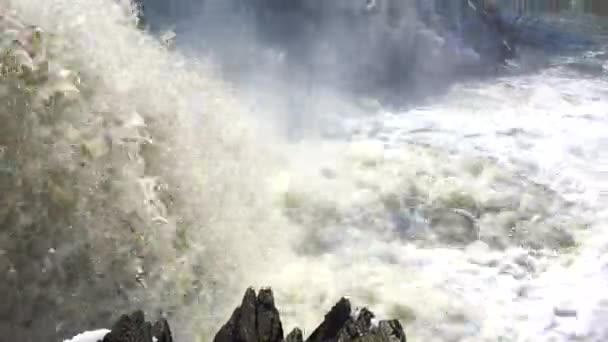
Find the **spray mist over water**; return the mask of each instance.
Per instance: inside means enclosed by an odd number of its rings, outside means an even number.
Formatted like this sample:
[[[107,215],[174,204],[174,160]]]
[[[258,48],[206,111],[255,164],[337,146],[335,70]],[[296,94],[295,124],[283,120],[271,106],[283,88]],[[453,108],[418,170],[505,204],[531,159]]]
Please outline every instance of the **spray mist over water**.
[[[463,3],[442,7],[442,12],[427,3],[413,0],[343,1],[230,1],[209,0],[200,2],[177,1],[169,5],[161,1],[146,1],[144,9],[153,32],[171,28],[177,33],[176,47],[195,56],[208,55],[221,70],[222,76],[240,88],[242,97],[266,115],[274,113],[269,124],[279,124],[278,131],[293,138],[330,133],[344,117],[373,110],[376,102],[393,102],[400,106],[421,96],[440,93],[456,78],[455,74],[480,65],[480,56],[464,43],[456,30],[451,28],[461,15]]]
[[[98,0],[1,1],[1,7],[14,9],[22,21],[40,26],[45,32],[32,63],[36,82],[24,81],[30,75],[4,76],[2,121],[9,123],[0,129],[3,162],[13,170],[2,175],[0,261],[9,274],[0,291],[16,295],[0,309],[0,327],[23,341],[37,341],[104,326],[119,313],[141,306],[151,314],[168,314],[180,341],[207,340],[237,303],[244,286],[273,285],[287,330],[297,323],[309,331],[339,296],[350,295],[358,305],[370,305],[378,314],[402,319],[415,341],[459,335],[493,341],[511,331],[516,307],[504,303],[520,293],[520,279],[542,273],[552,259],[551,250],[575,250],[586,227],[584,207],[567,199],[562,192],[535,181],[543,175],[543,144],[573,126],[570,121],[556,120],[555,132],[546,125],[529,126],[503,95],[508,90],[530,117],[544,117],[555,102],[568,115],[601,117],[606,104],[592,100],[604,91],[601,83],[589,81],[584,95],[566,87],[560,75],[541,75],[520,80],[509,79],[452,89],[442,105],[401,115],[382,112],[350,130],[344,114],[377,112],[381,108],[357,108],[358,97],[333,85],[348,82],[356,65],[329,58],[333,41],[355,46],[378,39],[347,36],[328,21],[321,34],[307,36],[288,49],[268,35],[254,36],[241,2],[206,1],[204,11],[183,2],[185,8],[169,10],[176,15],[191,15],[176,21],[178,51],[169,51],[149,35],[136,29],[127,3]],[[299,129],[335,123],[350,139],[305,139],[297,143],[286,143],[280,119]],[[576,161],[585,161],[594,135],[587,130]],[[498,150],[502,159],[465,150],[478,145]],[[549,81],[551,85],[523,95],[531,87]],[[384,55],[381,48],[369,48],[372,58]],[[461,149],[452,139],[470,142]],[[240,34],[224,34],[227,26]],[[326,67],[310,63],[321,58]],[[434,134],[427,145],[424,132]],[[50,59],[48,78],[44,62]],[[511,130],[502,126],[508,117]],[[268,31],[281,31],[269,23]],[[425,34],[441,37],[428,29]],[[386,67],[383,61],[371,66]]]
[[[59,0],[41,3],[34,1],[4,1],[1,8],[14,10],[19,19],[42,28],[31,70],[41,77],[28,85],[19,73],[5,77],[1,142],[4,162],[12,169],[2,178],[2,236],[3,268],[11,275],[2,292],[12,299],[1,312],[10,314],[4,326],[21,340],[43,340],[56,332],[61,336],[103,323],[121,311],[139,305],[153,312],[164,310],[189,332],[215,328],[244,286],[251,284],[246,275],[255,273],[258,266],[270,267],[274,244],[284,244],[264,183],[273,171],[272,153],[266,152],[264,140],[252,134],[245,109],[231,96],[226,86],[199,62],[185,60],[136,29],[127,5],[104,0],[76,2]],[[15,27],[25,35],[26,27]]]

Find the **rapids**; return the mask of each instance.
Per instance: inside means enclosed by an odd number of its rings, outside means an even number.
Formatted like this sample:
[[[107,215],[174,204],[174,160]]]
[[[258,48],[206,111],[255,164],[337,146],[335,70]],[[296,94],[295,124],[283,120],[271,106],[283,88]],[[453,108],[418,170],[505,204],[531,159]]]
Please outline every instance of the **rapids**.
[[[321,67],[303,68],[274,43],[261,42],[243,30],[234,35],[214,29],[221,20],[192,27],[209,13],[183,7],[173,18],[178,23],[175,49],[167,48],[152,32],[139,30],[129,1],[87,0],[0,0],[3,57],[0,99],[0,292],[8,299],[0,303],[0,334],[23,342],[68,339],[85,330],[100,329],[122,311],[141,306],[150,315],[167,315],[178,341],[206,341],[228,317],[246,286],[272,286],[287,330],[296,324],[309,332],[338,297],[348,295],[355,305],[371,307],[378,316],[401,318],[411,341],[608,341],[608,258],[607,211],[608,51],[601,34],[606,20],[585,15],[586,23],[598,23],[584,36],[599,38],[595,46],[557,52],[541,47],[525,49],[510,68],[460,76],[461,63],[445,58],[446,52],[465,51],[467,46],[438,44],[451,39],[417,22],[427,34],[425,53],[444,48],[431,59],[416,58],[415,68],[446,67],[441,73],[409,73],[408,83],[386,96],[340,88],[350,64],[330,56],[332,39],[345,39],[340,33],[315,47]],[[171,20],[150,15],[150,23],[169,26]],[[238,31],[235,16],[223,23]],[[335,75],[321,72],[343,64]],[[468,70],[476,58],[465,57]],[[571,30],[570,23],[560,23],[560,29]],[[15,40],[27,42],[16,49]]]

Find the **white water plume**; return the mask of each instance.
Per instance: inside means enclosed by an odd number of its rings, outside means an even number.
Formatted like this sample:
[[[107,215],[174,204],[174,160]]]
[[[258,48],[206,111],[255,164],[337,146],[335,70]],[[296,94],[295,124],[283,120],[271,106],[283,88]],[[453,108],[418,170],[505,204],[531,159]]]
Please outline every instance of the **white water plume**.
[[[353,102],[367,102],[318,90],[312,98],[324,105],[306,107],[322,118],[337,113],[344,139],[309,138],[290,144],[270,127],[276,118],[255,112],[271,107],[276,97],[256,106],[223,79],[214,64],[202,59],[184,57],[137,28],[128,3],[99,0],[2,0],[2,71],[0,145],[0,271],[8,275],[0,284],[0,292],[12,294],[0,307],[0,332],[10,331],[16,340],[29,341],[70,337],[85,329],[104,328],[117,314],[140,306],[150,315],[167,315],[179,341],[205,341],[228,318],[245,286],[273,286],[287,330],[297,323],[309,331],[340,296],[351,296],[357,306],[368,306],[379,315],[402,319],[412,340],[495,341],[502,336],[537,342],[543,333],[531,318],[523,317],[520,306],[538,303],[525,297],[526,291],[545,290],[566,277],[561,265],[582,274],[589,270],[572,260],[588,249],[590,237],[597,232],[595,190],[584,172],[591,168],[604,127],[606,85],[602,81],[582,79],[570,87],[559,66],[545,73],[457,85],[436,96],[429,107],[387,114],[380,105],[356,106]],[[276,82],[263,89],[283,94]],[[339,115],[366,111],[367,118]],[[556,144],[562,136],[575,137],[567,144]],[[541,307],[555,306],[553,294]],[[41,28],[31,28],[10,18]],[[558,177],[548,172],[560,168]]]
[[[27,59],[4,71],[1,145],[3,149],[3,162],[9,169],[3,177],[2,252],[12,275],[5,291],[15,294],[15,301],[7,307],[8,313],[17,309],[13,324],[24,329],[32,319],[38,324],[29,328],[46,337],[51,321],[74,325],[56,329],[74,329],[79,325],[99,324],[100,318],[135,305],[172,314],[191,303],[192,313],[179,310],[178,315],[223,316],[240,292],[250,271],[254,275],[257,266],[269,266],[263,261],[282,240],[282,232],[276,224],[264,184],[272,173],[272,155],[265,151],[265,143],[251,132],[246,114],[225,85],[200,63],[184,60],[135,28],[130,10],[110,1],[58,1],[5,1],[0,6],[24,22],[42,28],[39,32],[19,24],[5,29],[5,68],[13,55]],[[214,328],[218,320],[190,318],[182,321],[186,331],[190,325]],[[6,30],[15,29],[26,48],[10,41]]]

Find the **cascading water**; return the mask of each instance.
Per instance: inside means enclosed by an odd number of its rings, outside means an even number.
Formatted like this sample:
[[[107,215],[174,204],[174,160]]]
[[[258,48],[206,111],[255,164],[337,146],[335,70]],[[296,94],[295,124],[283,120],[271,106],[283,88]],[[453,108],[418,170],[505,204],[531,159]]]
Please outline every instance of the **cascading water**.
[[[308,0],[295,12],[265,12],[252,17],[251,3],[234,1],[174,2],[145,1],[150,26],[176,22],[176,49],[169,50],[149,33],[137,28],[129,1],[0,0],[2,35],[0,135],[0,289],[8,300],[0,301],[0,335],[26,342],[67,338],[87,329],[102,328],[120,312],[141,306],[151,315],[168,315],[179,341],[206,341],[231,312],[245,286],[273,286],[287,328],[297,323],[308,332],[340,295],[350,296],[356,305],[372,307],[378,315],[401,318],[412,341],[534,341],[606,341],[605,272],[605,216],[601,167],[604,160],[608,86],[606,50],[600,45],[559,55],[524,51],[517,61],[519,71],[466,79],[457,74],[479,67],[484,49],[475,50],[454,30],[463,26],[458,6],[441,15],[439,5],[425,18],[417,1],[400,1],[402,17],[371,16],[361,20],[356,3],[344,1],[322,6]],[[371,97],[383,93],[408,100],[406,109],[392,109]],[[381,76],[369,83],[366,75],[385,75],[389,71],[402,72],[399,81]],[[298,22],[295,28],[281,36],[281,27]],[[172,18],[159,18],[159,13],[174,13]],[[348,87],[362,80],[363,87]]]
[[[227,314],[225,303],[242,291],[243,272],[255,272],[256,262],[272,251],[272,241],[280,245],[282,233],[272,218],[276,209],[269,202],[264,182],[272,172],[272,158],[264,151],[262,140],[250,137],[245,113],[224,85],[201,65],[191,62],[185,67],[178,55],[169,53],[159,44],[134,27],[125,7],[105,0],[74,3],[70,1],[32,2],[2,2],[3,10],[14,10],[22,21],[39,25],[44,31],[35,31],[9,20],[11,15],[6,12],[3,68],[2,153],[2,252],[3,272],[2,291],[11,299],[3,304],[3,329],[22,341],[40,341],[56,334],[63,336],[101,322],[132,305],[174,314],[187,303],[192,304],[193,314],[180,310],[185,326],[215,327],[207,316]],[[9,30],[14,30],[26,48],[12,42]],[[27,65],[22,72],[19,63]],[[218,309],[213,302],[223,303]]]

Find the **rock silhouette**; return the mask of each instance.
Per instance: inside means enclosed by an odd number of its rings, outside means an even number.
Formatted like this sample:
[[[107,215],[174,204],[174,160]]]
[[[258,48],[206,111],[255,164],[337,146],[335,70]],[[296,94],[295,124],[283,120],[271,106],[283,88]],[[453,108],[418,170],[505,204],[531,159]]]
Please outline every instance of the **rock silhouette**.
[[[149,322],[145,321],[143,312],[139,310],[129,315],[122,315],[114,325],[109,333],[104,338],[101,342],[152,342],[154,337],[156,342],[173,342],[172,336],[168,322],[162,318],[153,325]]]
[[[279,313],[274,302],[272,289],[261,289],[257,294],[251,287],[246,291],[240,306],[235,309],[227,322],[219,330],[214,337],[213,342],[389,342],[406,342],[406,336],[403,328],[398,320],[381,320],[377,326],[372,324],[374,314],[366,308],[361,309],[353,315],[350,302],[345,298],[341,298],[325,316],[324,319],[305,341],[302,330],[295,328],[285,337]],[[143,312],[138,310],[129,315],[122,315],[113,326],[111,330],[100,342],[173,342],[172,336],[168,322],[162,319],[153,324],[145,320]]]

